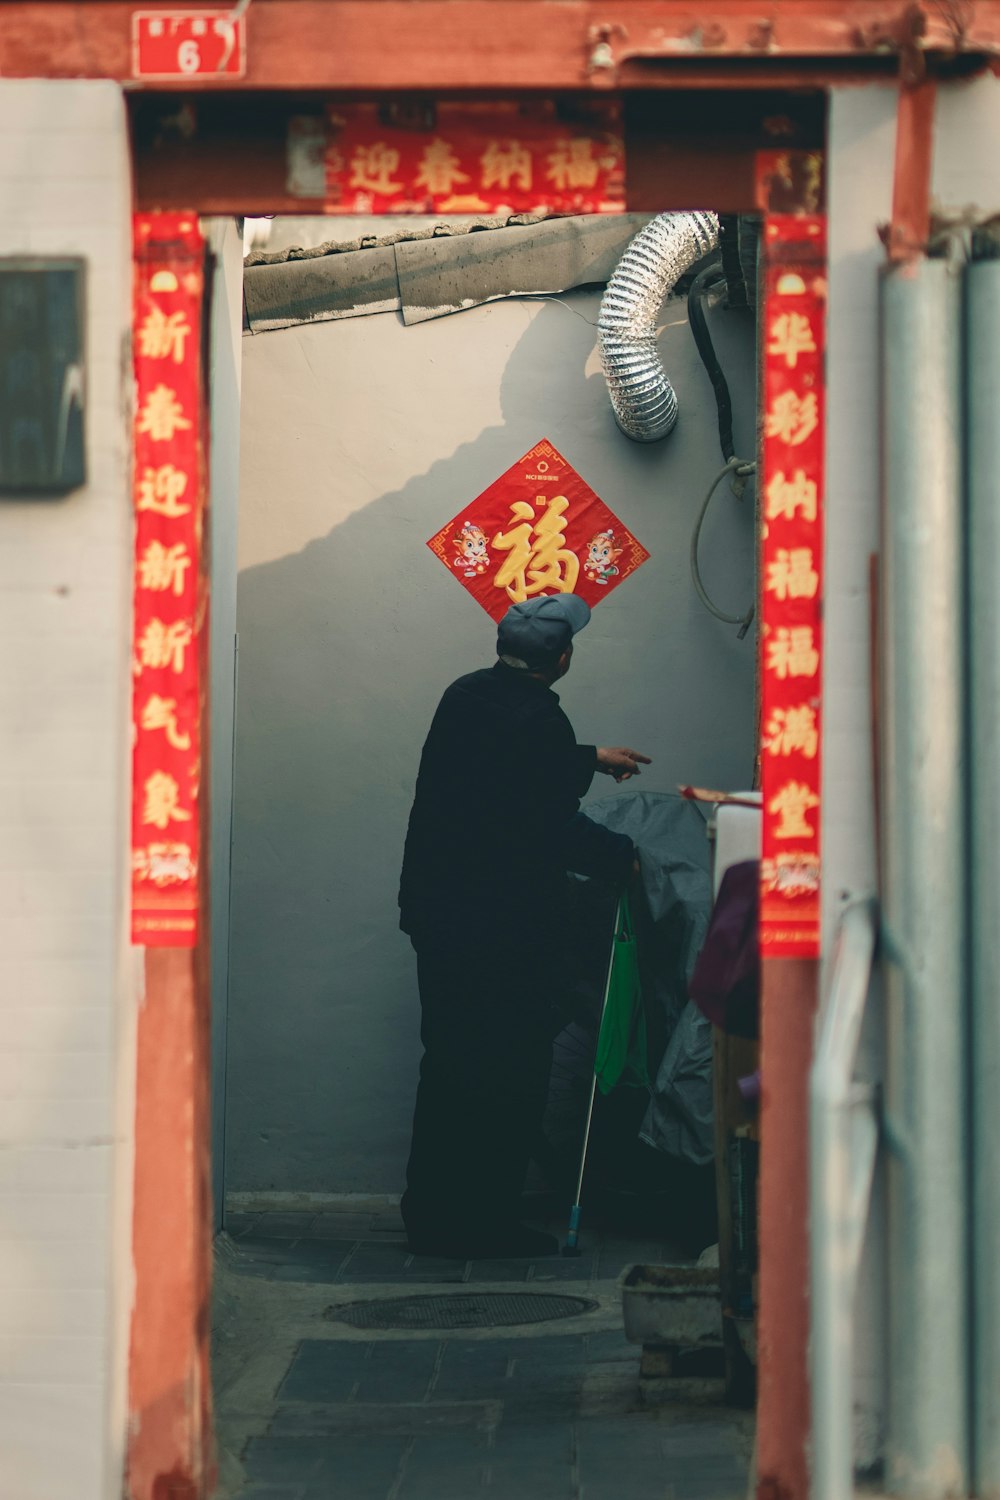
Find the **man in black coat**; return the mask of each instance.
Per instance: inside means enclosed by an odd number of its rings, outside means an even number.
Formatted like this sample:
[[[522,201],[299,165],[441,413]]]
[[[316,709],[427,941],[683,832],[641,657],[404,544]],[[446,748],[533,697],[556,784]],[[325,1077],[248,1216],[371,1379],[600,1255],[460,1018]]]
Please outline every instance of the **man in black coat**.
[[[512,606],[499,625],[496,665],[462,677],[445,690],[424,745],[406,841],[400,891],[401,927],[416,948],[424,1046],[402,1212],[413,1253],[464,1257],[549,1255],[559,1249],[555,1239],[518,1223],[518,1205],[528,1161],[544,1115],[552,1048],[552,1005],[561,983],[560,939],[567,915],[567,869],[624,886],[635,865],[632,840],[593,823],[578,810],[596,770],[626,780],[649,758],[629,749],[579,745],[552,685],[570,669],[574,635],[590,620],[589,606],[575,595],[541,596]]]

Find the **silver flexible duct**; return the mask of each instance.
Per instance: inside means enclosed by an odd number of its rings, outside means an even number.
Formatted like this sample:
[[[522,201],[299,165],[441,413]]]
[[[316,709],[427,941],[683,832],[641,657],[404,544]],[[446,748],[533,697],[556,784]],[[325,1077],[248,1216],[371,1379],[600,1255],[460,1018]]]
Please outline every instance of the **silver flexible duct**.
[[[677,398],[661,364],[656,345],[655,321],[663,301],[685,271],[718,243],[718,217],[710,212],[660,214],[634,237],[607,284],[598,319],[600,355],[615,418],[624,434],[637,442],[659,441],[671,431],[677,419]]]

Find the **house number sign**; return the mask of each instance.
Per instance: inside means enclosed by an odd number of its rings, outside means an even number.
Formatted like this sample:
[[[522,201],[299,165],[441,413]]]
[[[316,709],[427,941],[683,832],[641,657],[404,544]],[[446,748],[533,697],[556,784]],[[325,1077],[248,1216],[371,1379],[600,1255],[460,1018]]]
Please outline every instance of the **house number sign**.
[[[133,77],[145,79],[167,79],[207,77],[224,78],[244,77],[246,69],[246,26],[244,17],[234,17],[230,10],[149,10],[134,12],[132,17]]]

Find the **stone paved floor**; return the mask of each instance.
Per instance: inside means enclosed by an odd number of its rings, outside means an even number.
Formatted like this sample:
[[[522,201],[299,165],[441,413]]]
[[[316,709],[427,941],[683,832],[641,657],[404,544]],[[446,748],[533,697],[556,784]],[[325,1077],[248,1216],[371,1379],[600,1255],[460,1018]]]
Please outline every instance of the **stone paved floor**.
[[[230,1215],[218,1248],[213,1373],[220,1452],[219,1500],[732,1500],[744,1500],[752,1432],[751,1417],[721,1405],[721,1381],[678,1379],[670,1402],[644,1408],[639,1399],[639,1350],[624,1340],[617,1277],[625,1264],[681,1260],[669,1245],[600,1233],[584,1234],[580,1260],[466,1262],[410,1257],[396,1215],[274,1214]],[[513,1285],[586,1298],[589,1308],[571,1319],[513,1328],[417,1332],[359,1330],[324,1315],[330,1307],[382,1297],[473,1288],[511,1292]]]

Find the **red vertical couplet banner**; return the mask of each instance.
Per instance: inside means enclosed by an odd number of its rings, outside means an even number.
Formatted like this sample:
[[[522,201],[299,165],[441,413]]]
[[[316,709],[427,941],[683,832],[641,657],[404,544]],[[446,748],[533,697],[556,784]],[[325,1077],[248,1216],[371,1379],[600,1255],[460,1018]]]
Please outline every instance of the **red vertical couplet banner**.
[[[133,666],[132,942],[144,946],[194,947],[198,934],[200,836],[199,787],[201,774],[199,637],[204,607],[200,567],[205,471],[201,338],[204,279],[204,245],[195,214],[137,214],[134,223],[135,291],[134,324],[135,404],[134,459],[135,547]]]
[[[820,950],[820,847],[824,462],[824,367],[826,296],[825,217],[820,214],[767,214],[764,239],[765,269],[763,360],[763,448],[761,496],[761,780],[763,799],[763,836],[761,874],[760,944],[763,957],[817,957]]]

